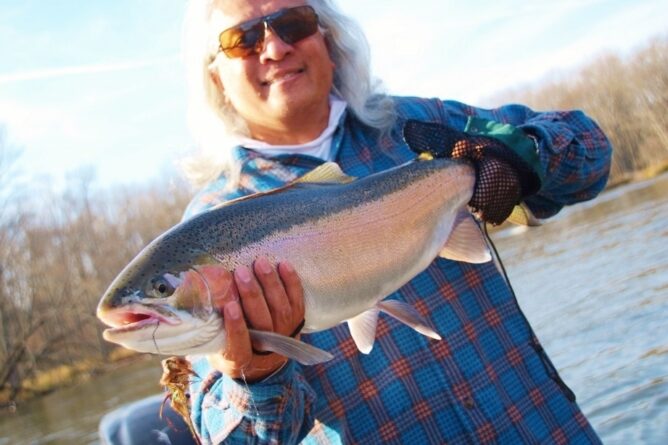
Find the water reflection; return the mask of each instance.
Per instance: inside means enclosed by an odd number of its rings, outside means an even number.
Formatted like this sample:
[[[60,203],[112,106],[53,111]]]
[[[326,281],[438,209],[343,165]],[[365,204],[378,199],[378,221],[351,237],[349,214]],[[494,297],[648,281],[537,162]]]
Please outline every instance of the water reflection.
[[[141,361],[109,373],[56,392],[24,405],[20,405],[17,413],[12,415],[4,415],[0,422],[0,445],[41,444],[57,445],[84,444],[98,444],[97,430],[99,421],[103,414],[122,404],[154,394],[160,391],[158,382],[162,372],[158,358],[148,357]]]

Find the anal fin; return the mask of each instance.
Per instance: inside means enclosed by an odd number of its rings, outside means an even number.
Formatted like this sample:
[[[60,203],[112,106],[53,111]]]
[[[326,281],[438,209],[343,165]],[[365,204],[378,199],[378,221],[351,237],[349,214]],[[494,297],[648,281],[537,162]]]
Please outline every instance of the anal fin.
[[[359,351],[365,354],[369,354],[372,350],[375,339],[375,335],[378,315],[378,308],[373,308],[347,320],[348,326],[352,337]]]
[[[441,336],[428,326],[427,322],[421,314],[412,306],[407,303],[395,300],[386,300],[378,303],[378,308],[383,312],[389,315],[412,328],[421,334],[437,340],[441,340]]]

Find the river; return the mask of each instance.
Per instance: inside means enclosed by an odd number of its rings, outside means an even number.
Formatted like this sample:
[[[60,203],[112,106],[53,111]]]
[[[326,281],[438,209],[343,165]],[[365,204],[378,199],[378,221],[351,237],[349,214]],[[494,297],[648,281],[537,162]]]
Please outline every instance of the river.
[[[605,193],[594,201],[566,209],[543,226],[530,229],[513,227],[496,233],[493,236],[521,305],[565,381],[576,393],[580,405],[606,444],[668,444],[668,198],[668,174],[653,180],[624,186]],[[97,424],[104,413],[122,404],[157,392],[160,369],[156,359],[134,364],[20,406],[15,414],[3,413],[0,422],[0,445],[43,444],[97,444]]]

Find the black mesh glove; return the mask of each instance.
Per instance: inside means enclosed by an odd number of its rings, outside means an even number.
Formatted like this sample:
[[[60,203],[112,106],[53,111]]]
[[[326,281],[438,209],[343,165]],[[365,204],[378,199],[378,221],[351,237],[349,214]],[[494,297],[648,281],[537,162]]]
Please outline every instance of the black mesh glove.
[[[500,224],[508,218],[514,207],[525,197],[537,192],[540,185],[539,178],[523,159],[501,141],[492,137],[472,135],[440,124],[408,120],[403,128],[404,138],[411,150],[419,154],[428,153],[434,157],[464,158],[472,161],[476,171],[476,183],[470,205],[479,218],[494,225]]]

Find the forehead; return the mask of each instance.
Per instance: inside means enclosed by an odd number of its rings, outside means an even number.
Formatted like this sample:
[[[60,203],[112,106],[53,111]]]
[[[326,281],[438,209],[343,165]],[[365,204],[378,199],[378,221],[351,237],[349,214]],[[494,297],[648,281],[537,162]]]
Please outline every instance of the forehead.
[[[270,14],[280,9],[304,5],[308,3],[304,0],[272,0],[268,1],[256,0],[219,0],[214,3],[214,7],[211,16],[210,24],[214,29],[223,30],[248,20]]]

